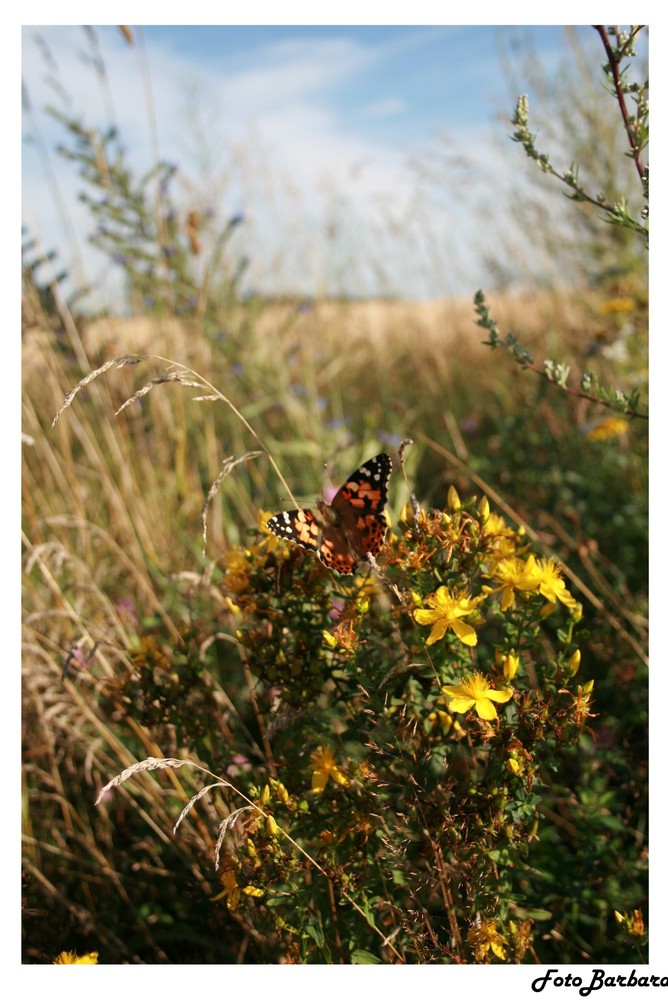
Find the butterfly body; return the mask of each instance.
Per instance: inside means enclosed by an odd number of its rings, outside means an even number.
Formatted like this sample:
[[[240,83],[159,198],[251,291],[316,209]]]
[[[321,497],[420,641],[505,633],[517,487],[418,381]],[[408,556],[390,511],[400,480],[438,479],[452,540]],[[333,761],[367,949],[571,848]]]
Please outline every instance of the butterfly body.
[[[326,567],[344,575],[353,575],[357,564],[369,554],[376,556],[383,545],[388,523],[383,512],[387,499],[387,486],[392,467],[391,459],[387,454],[381,453],[361,465],[338,490],[330,505],[319,499],[316,510],[306,508],[283,512],[270,518],[266,526],[279,537],[294,541],[302,547],[315,552]]]

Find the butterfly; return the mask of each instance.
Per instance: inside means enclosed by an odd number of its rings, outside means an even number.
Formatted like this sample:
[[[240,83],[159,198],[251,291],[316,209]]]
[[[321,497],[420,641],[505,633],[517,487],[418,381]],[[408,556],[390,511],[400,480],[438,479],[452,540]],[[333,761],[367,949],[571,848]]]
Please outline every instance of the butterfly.
[[[387,487],[393,463],[387,454],[381,453],[360,466],[339,489],[330,504],[318,499],[316,509],[298,509],[275,514],[267,522],[268,529],[278,537],[296,542],[301,547],[315,552],[326,567],[344,575],[353,575],[357,564],[368,554],[377,555],[383,545],[387,528],[387,521],[383,511],[387,498]]]

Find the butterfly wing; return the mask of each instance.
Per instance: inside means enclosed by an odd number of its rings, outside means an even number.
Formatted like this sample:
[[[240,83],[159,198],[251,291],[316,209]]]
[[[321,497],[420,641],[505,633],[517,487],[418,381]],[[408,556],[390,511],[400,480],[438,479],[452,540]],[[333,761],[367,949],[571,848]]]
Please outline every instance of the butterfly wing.
[[[267,526],[276,536],[295,542],[302,547],[315,552],[326,567],[344,575],[352,575],[358,562],[368,554],[376,555],[382,547],[387,529],[387,523],[383,510],[387,500],[387,486],[392,467],[391,459],[387,454],[381,453],[363,464],[353,473],[336,493],[330,507],[321,502],[318,514],[308,509],[299,509],[280,513],[268,519]]]
[[[280,513],[273,516],[267,521],[267,528],[279,537],[295,542],[302,547],[317,552],[320,545],[321,528],[313,511],[309,509],[297,509]]]
[[[381,453],[363,464],[351,475],[338,491],[333,500],[331,505],[337,512],[350,506],[356,511],[367,513],[376,513],[382,511],[387,501],[387,490],[389,478],[392,468],[392,462],[390,456],[385,453]]]

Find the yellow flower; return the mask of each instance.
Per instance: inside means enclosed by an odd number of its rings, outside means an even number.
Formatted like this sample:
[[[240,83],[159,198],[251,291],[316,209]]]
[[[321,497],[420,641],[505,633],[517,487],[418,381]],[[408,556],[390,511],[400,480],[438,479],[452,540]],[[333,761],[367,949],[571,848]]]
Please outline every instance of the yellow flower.
[[[163,652],[154,636],[150,635],[140,637],[137,647],[129,652],[129,656],[137,670],[142,670],[149,671],[154,669],[163,670],[168,670],[170,666],[170,661],[167,655]]]
[[[614,297],[601,304],[600,309],[601,314],[605,315],[616,314],[623,314],[631,312],[636,307],[636,303],[634,299],[628,296]]]
[[[52,964],[98,964],[98,952],[90,952],[80,957],[74,952],[63,951],[55,958]]]
[[[237,595],[244,593],[249,588],[249,571],[251,567],[248,551],[238,547],[234,547],[227,551],[224,556],[222,561],[225,572],[225,587]]]
[[[507,766],[511,773],[518,777],[524,772],[524,761],[514,754],[508,757]]]
[[[423,603],[433,610],[418,609],[414,613],[415,620],[419,625],[432,625],[432,630],[425,644],[430,645],[443,638],[448,629],[452,630],[460,641],[469,646],[475,646],[477,642],[477,636],[473,626],[459,620],[474,611],[481,598],[470,598],[450,593],[449,589],[445,586],[440,586],[436,592],[424,598]]]
[[[506,703],[512,696],[512,690],[508,688],[498,691],[490,687],[485,677],[481,673],[478,672],[465,676],[461,684],[444,686],[442,690],[449,700],[449,712],[465,713],[475,706],[477,713],[481,719],[488,720],[496,719],[497,715],[493,702]]]
[[[231,861],[230,866],[223,870],[220,878],[223,888],[221,892],[210,898],[214,902],[227,897],[227,907],[231,912],[238,908],[241,898],[242,893],[247,896],[262,897],[265,891],[252,885],[240,886],[237,877],[236,863]]]
[[[267,553],[274,553],[279,558],[289,559],[290,555],[290,547],[287,541],[277,536],[267,528],[267,523],[270,517],[273,516],[271,512],[260,510],[258,513],[258,527],[263,536],[258,544],[258,548],[264,549]]]
[[[533,575],[537,582],[539,593],[554,605],[558,600],[567,607],[573,608],[577,603],[566,587],[562,577],[562,573],[555,558],[550,558],[546,560],[540,559],[536,561]]]
[[[604,441],[624,437],[628,432],[628,422],[620,417],[609,416],[598,421],[595,426],[590,429],[586,435],[587,439],[591,441]]]
[[[515,592],[528,593],[536,591],[539,586],[535,557],[531,554],[526,561],[514,556],[501,559],[495,564],[490,573],[491,577],[502,585],[496,589],[488,588],[489,593],[501,591],[501,610],[505,611],[514,604]]]
[[[483,524],[483,537],[491,542],[493,553],[492,558],[493,562],[516,555],[520,541],[519,534],[506,523],[502,516],[491,511]]]
[[[520,663],[520,657],[511,652],[503,657],[503,670],[504,678],[508,681],[512,681],[516,674]]]
[[[459,722],[455,719],[447,712],[437,708],[426,717],[431,722],[439,722],[445,734],[447,734],[452,730],[453,734],[459,737],[465,736],[465,732]],[[438,698],[438,703],[445,703],[445,699]]]
[[[336,763],[332,750],[327,747],[320,747],[311,755],[312,785],[312,790],[317,793],[321,793],[329,782],[330,777],[337,783],[345,787],[350,784],[349,779]]]
[[[247,896],[256,897],[262,898],[265,894],[264,890],[258,887],[250,885],[246,885],[241,891]]]
[[[577,691],[576,695],[571,694],[573,701],[573,713],[574,719],[578,725],[583,725],[587,718],[592,715],[590,710],[593,693],[594,684],[594,680],[589,680],[583,685],[578,685]]]
[[[581,660],[581,653],[579,649],[576,649],[567,662],[566,669],[568,673],[571,677],[575,676],[579,668]]]
[[[488,960],[488,953],[490,949],[494,955],[501,960],[506,959],[506,952],[507,940],[496,930],[496,921],[492,919],[482,920],[479,926],[474,926],[469,929],[466,939],[474,946],[475,962],[482,962]]]
[[[272,815],[268,815],[266,821],[266,827],[267,833],[270,837],[274,837],[278,831],[278,827],[276,821]]]
[[[232,866],[222,872],[220,880],[223,886],[223,890],[215,896],[211,897],[211,901],[214,902],[227,897],[227,908],[232,911],[238,907],[241,891],[239,886],[235,869]]]
[[[628,914],[623,914],[618,911],[614,911],[615,918],[619,924],[621,924],[630,936],[642,936],[645,930],[642,910],[637,909]]]
[[[333,633],[328,630],[323,630],[322,634],[325,643],[331,648],[338,648],[338,641],[336,637]]]
[[[270,783],[273,790],[281,802],[285,805],[289,804],[290,800],[290,795],[284,784],[276,779],[270,778]]]

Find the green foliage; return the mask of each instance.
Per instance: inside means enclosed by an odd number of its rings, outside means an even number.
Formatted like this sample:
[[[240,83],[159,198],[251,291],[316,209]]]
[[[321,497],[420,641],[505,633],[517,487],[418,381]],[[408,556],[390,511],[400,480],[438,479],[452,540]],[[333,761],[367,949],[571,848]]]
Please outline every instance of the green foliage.
[[[579,382],[581,391],[570,389],[567,384],[571,367],[563,362],[556,362],[549,358],[544,359],[542,372],[535,366],[532,352],[521,344],[515,334],[509,332],[501,339],[498,326],[491,315],[483,293],[479,290],[474,299],[475,311],[478,316],[477,325],[488,331],[489,339],[486,343],[493,349],[505,347],[514,359],[524,368],[529,369],[543,377],[546,381],[555,383],[558,387],[568,392],[626,414],[647,419],[647,414],[640,410],[641,387],[635,386],[629,393],[619,387],[607,387],[602,385],[598,377],[589,370],[582,372]]]
[[[647,38],[643,26],[628,28],[594,26],[604,47],[597,50],[606,57],[601,72],[594,71],[598,56],[593,31],[589,40],[569,28],[564,29],[570,52],[557,68],[547,73],[532,53],[529,41],[514,36],[507,59],[513,99],[521,87],[525,92],[516,100],[511,138],[523,147],[529,159],[523,164],[512,158],[519,177],[512,207],[513,220],[524,229],[530,249],[523,269],[532,274],[541,266],[553,281],[588,282],[593,287],[611,288],[616,280],[645,274],[644,250],[647,242],[648,171],[644,158],[648,135]],[[554,197],[554,181],[558,180],[571,205]],[[528,91],[532,94],[530,118]],[[634,176],[642,182],[634,188]]]
[[[86,185],[80,196],[95,226],[89,241],[108,256],[111,263],[121,268],[124,276],[128,303],[135,311],[201,319],[204,330],[212,334],[219,328],[221,309],[236,301],[247,261],[241,258],[231,266],[225,260],[225,251],[235,231],[244,222],[241,214],[233,215],[215,235],[203,278],[197,275],[197,259],[212,223],[211,212],[205,215],[194,209],[187,213],[178,213],[171,190],[178,170],[174,164],[159,163],[138,179],[128,164],[115,126],[101,133],[52,107],[51,115],[62,124],[69,141],[58,149],[62,156],[78,166],[80,178]]]

